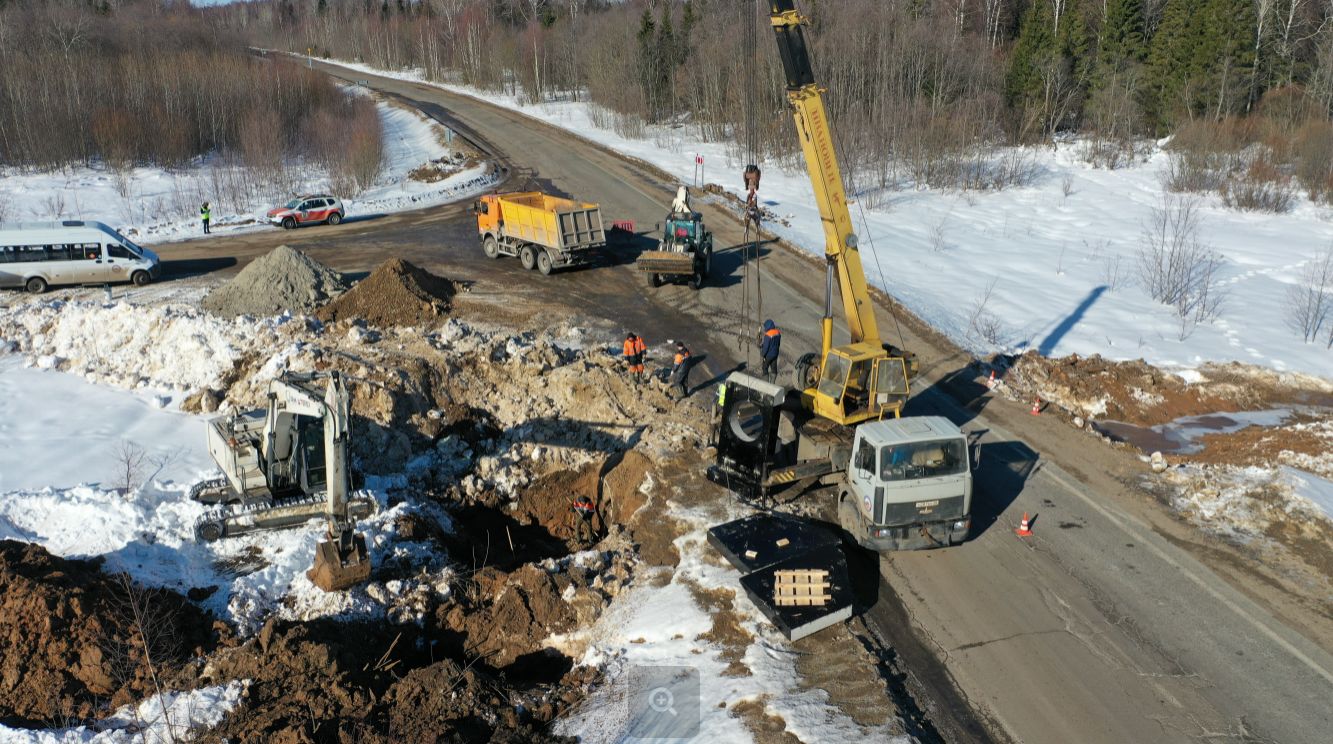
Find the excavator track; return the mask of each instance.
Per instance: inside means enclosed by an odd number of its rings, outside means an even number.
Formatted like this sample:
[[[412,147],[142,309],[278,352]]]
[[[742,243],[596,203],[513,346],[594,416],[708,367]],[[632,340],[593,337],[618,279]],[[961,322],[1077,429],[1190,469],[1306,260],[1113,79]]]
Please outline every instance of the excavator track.
[[[302,524],[312,519],[325,517],[328,501],[322,492],[280,500],[272,503],[236,504],[211,509],[196,520],[195,535],[200,541],[209,542],[254,532],[292,527]],[[378,511],[378,502],[367,492],[359,492],[349,497],[347,503],[349,518],[356,520],[366,519]]]

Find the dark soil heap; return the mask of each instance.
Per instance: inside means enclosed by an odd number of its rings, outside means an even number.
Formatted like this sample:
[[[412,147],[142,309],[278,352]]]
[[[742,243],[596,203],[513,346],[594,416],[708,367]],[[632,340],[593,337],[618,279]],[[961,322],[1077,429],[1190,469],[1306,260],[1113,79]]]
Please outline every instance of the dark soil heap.
[[[188,657],[213,648],[216,641],[213,618],[173,591],[127,588],[120,578],[102,573],[97,562],[65,559],[52,555],[39,545],[0,540],[0,682],[0,723],[13,726],[43,727],[102,717],[121,705],[137,701],[154,693],[145,659],[135,605],[139,608],[159,677],[167,677]]]
[[[293,744],[309,742],[362,742],[370,744],[408,742],[567,742],[571,740],[548,733],[547,726],[568,702],[555,694],[556,687],[548,684],[517,685],[501,679],[482,664],[472,664],[445,657],[427,629],[378,623],[359,624],[318,621],[299,624],[271,622],[244,646],[217,653],[195,684],[202,686],[234,679],[251,679],[246,705],[230,714],[209,736],[241,744]],[[578,687],[587,673],[575,670],[562,681],[568,686]]]
[[[446,315],[459,286],[451,280],[435,275],[404,260],[394,258],[382,264],[345,294],[321,308],[317,314],[318,319],[328,322],[359,317],[374,326],[414,326],[431,322]]]

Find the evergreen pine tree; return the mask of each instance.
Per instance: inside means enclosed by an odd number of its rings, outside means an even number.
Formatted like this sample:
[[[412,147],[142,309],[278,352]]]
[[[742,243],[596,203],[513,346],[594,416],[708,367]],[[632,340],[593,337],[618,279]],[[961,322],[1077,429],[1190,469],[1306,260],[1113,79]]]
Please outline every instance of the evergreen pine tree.
[[[1052,33],[1053,19],[1047,4],[1043,2],[1034,2],[1021,20],[1019,33],[1005,82],[1005,93],[1011,105],[1020,106],[1025,102],[1040,94],[1042,83],[1041,69],[1055,58],[1056,50],[1056,36]]]
[[[643,12],[637,38],[639,49],[638,69],[640,86],[642,90],[648,121],[655,121],[657,117],[657,104],[660,94],[657,88],[658,70],[659,65],[656,26],[651,14],[651,10],[646,8]]]
[[[672,110],[668,111],[668,115],[674,115],[675,93],[674,89],[675,69],[683,60],[675,34],[672,21],[670,4],[664,4],[657,38],[658,73],[657,80],[659,100],[662,104],[671,103]]]
[[[1129,64],[1145,62],[1147,55],[1143,0],[1109,0],[1098,56],[1099,66],[1104,69],[1120,70]]]

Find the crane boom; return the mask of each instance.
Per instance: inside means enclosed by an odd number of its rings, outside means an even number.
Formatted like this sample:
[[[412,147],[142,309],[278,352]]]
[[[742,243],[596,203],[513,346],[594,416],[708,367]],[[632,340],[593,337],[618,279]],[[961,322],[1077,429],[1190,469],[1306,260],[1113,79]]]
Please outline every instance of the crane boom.
[[[793,0],[770,0],[771,18],[787,82],[787,96],[793,107],[794,117],[825,234],[825,249],[830,271],[836,275],[852,343],[863,342],[878,346],[880,339],[847,203],[832,131],[828,122],[822,98],[822,91],[816,83],[801,27],[804,20],[795,9]],[[831,293],[826,299],[826,324],[831,324]],[[824,355],[831,346],[831,327],[824,335]]]

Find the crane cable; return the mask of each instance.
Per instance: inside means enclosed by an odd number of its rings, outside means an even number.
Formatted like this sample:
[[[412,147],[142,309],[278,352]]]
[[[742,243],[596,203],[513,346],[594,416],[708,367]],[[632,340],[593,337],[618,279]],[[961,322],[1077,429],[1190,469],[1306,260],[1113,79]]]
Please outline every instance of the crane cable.
[[[752,210],[748,198],[750,193],[747,182],[743,240],[741,244],[742,274],[742,287],[741,330],[736,334],[738,350],[745,350],[747,365],[755,348],[751,335],[758,326],[758,317],[762,316],[762,274],[758,264],[762,231],[757,203]],[[749,19],[744,21],[744,90],[743,97],[744,119],[744,155],[746,164],[755,164],[758,158],[755,105],[753,99],[757,92],[756,58],[757,54],[757,2],[741,3],[740,8],[744,15],[748,5]],[[751,286],[755,297],[753,312],[750,304]],[[755,263],[751,280],[751,257]]]

